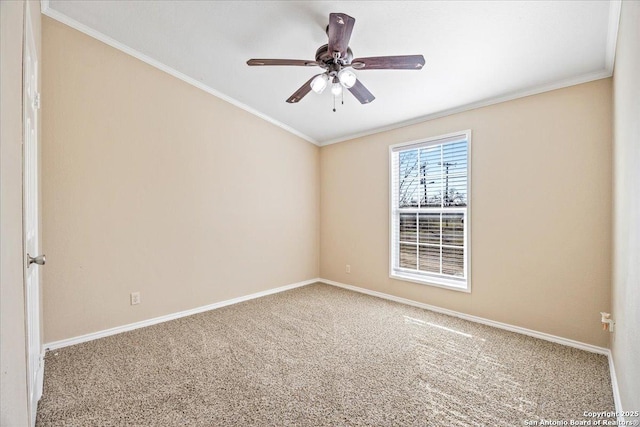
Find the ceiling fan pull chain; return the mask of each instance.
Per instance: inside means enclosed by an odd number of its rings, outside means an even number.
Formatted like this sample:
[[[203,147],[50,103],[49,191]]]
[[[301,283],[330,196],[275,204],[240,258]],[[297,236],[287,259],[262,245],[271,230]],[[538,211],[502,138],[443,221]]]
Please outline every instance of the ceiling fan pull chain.
[[[326,28],[328,43],[321,46],[316,50],[315,60],[281,59],[248,59],[247,66],[317,66],[325,70],[320,74],[316,75],[306,82],[285,101],[289,103],[297,103],[311,91],[319,94],[330,85],[334,98],[333,112],[336,112],[336,96],[342,95],[341,102],[344,106],[344,88],[349,90],[354,97],[362,104],[367,104],[375,100],[375,96],[362,84],[350,68],[357,70],[421,70],[425,63],[423,55],[405,55],[353,58],[353,53],[349,45],[355,22],[354,18],[344,13],[329,13],[329,24]]]

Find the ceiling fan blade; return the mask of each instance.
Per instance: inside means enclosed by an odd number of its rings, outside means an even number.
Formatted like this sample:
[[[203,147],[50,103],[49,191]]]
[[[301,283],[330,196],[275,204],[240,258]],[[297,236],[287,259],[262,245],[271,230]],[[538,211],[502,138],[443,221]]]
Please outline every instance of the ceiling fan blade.
[[[358,100],[362,104],[367,104],[375,100],[375,96],[358,80],[357,80],[354,86],[348,89]]]
[[[247,61],[247,65],[252,66],[317,66],[319,65],[316,61],[306,60],[278,59],[251,59]]]
[[[311,91],[311,83],[313,79],[319,75],[323,74],[322,73],[312,77],[306,82],[295,92],[285,101],[288,103],[296,103],[298,102]]]
[[[352,60],[351,65],[354,69],[358,70],[381,69],[405,69],[418,70],[422,69],[425,63],[425,58],[421,55],[406,55],[404,56],[393,56],[373,57],[357,58]]]
[[[355,22],[355,18],[343,13],[331,13],[328,30],[328,49],[329,53],[340,52],[340,57],[342,58],[346,57],[349,42]]]

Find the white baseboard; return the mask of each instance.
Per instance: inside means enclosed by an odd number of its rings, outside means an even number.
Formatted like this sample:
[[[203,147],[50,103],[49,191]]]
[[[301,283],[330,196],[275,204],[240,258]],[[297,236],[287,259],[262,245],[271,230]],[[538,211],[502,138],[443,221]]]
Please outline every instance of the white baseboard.
[[[620,415],[623,411],[621,401],[620,393],[615,369],[614,364],[613,356],[611,350],[609,350],[608,353],[609,367],[614,401],[616,412]],[[617,419],[619,425],[625,425],[625,421],[624,417],[620,416]]]
[[[45,350],[53,350],[109,336],[207,311],[304,286],[318,282],[389,300],[416,307],[460,318],[466,320],[534,337],[591,352],[609,356],[610,369],[612,373],[612,384],[615,380],[612,360],[609,349],[557,336],[467,314],[383,293],[322,278],[316,278],[272,289],[179,312],[87,334],[71,338],[48,343],[43,346]],[[619,402],[619,394],[616,401]],[[617,390],[617,380],[615,390]]]
[[[319,281],[326,284],[385,299],[416,307],[421,308],[478,323],[530,336],[552,342],[599,354],[610,355],[609,349],[545,333],[524,328],[471,315],[419,302],[396,296],[375,291],[321,278]]]
[[[583,350],[594,353],[605,355],[608,359],[615,409],[618,414],[623,412],[618,384],[614,364],[613,357],[610,349],[605,348],[545,333],[524,328],[471,315],[431,305],[384,293],[342,283],[326,279],[320,278],[319,282],[353,291],[389,300],[408,305],[432,311],[456,317],[473,322],[482,324],[530,336],[552,342]],[[625,425],[625,419],[621,416],[617,417],[618,425]]]
[[[48,351],[82,343],[109,336],[176,319],[242,302],[285,291],[319,282],[321,279],[312,279],[276,288],[207,305],[142,321],[116,327],[75,337],[44,344],[43,348]]]
[[[597,346],[541,332],[499,322],[426,304],[400,297],[375,291],[321,278],[319,281],[326,284],[377,297],[428,310],[457,317],[466,320],[526,335],[560,344],[579,349],[607,356],[608,359],[615,410],[619,414],[623,412],[613,358],[611,350],[606,348]],[[625,425],[625,418],[619,415],[617,419],[618,425]]]
[[[377,297],[420,308],[460,318],[466,320],[526,335],[590,352],[606,355],[608,359],[616,413],[622,412],[619,390],[611,349],[604,348],[557,336],[475,316],[383,293],[322,278],[316,278],[276,288],[179,312],[105,330],[44,344],[42,367],[44,371],[44,350],[53,350],[117,334],[219,308],[308,285],[318,282]],[[623,417],[617,420],[624,421]]]
[[[45,363],[45,351],[42,347],[41,351],[38,370],[36,378],[36,390],[37,400],[39,401],[43,394],[44,373]]]

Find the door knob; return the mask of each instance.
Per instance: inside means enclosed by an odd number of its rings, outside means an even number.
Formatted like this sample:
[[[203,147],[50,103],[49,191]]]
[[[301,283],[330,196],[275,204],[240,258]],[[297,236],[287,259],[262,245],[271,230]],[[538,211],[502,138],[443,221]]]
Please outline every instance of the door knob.
[[[29,266],[34,263],[38,265],[45,265],[46,259],[45,255],[43,254],[35,257],[31,257],[28,253],[27,255],[28,261],[28,266]]]

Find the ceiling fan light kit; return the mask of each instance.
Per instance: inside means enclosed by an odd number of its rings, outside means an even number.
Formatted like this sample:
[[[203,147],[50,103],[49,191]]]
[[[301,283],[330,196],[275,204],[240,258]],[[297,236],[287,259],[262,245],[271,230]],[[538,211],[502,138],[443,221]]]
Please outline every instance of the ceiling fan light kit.
[[[339,96],[343,93],[342,86],[339,82],[334,82],[332,85],[331,92],[334,96]]]
[[[355,74],[350,70],[346,68],[343,68],[338,74],[338,76],[337,76],[339,80],[341,85],[348,89],[354,86],[356,82],[357,78]]]
[[[314,77],[310,84],[313,91],[318,94],[322,93],[325,89],[327,87],[329,78],[327,74],[322,74]]]
[[[343,94],[343,87],[349,90],[356,99],[362,104],[368,104],[376,98],[360,81],[351,68],[358,70],[383,69],[419,70],[423,68],[425,61],[422,55],[385,56],[381,57],[366,57],[353,59],[353,52],[348,45],[355,22],[355,18],[343,13],[331,13],[326,31],[328,36],[328,44],[319,47],[316,52],[315,61],[305,60],[277,59],[251,59],[246,63],[250,66],[318,66],[324,69],[324,72],[312,77],[287,99],[287,103],[297,103],[312,90],[316,93],[321,94],[331,81],[331,91],[334,97],[334,106],[336,97]]]

